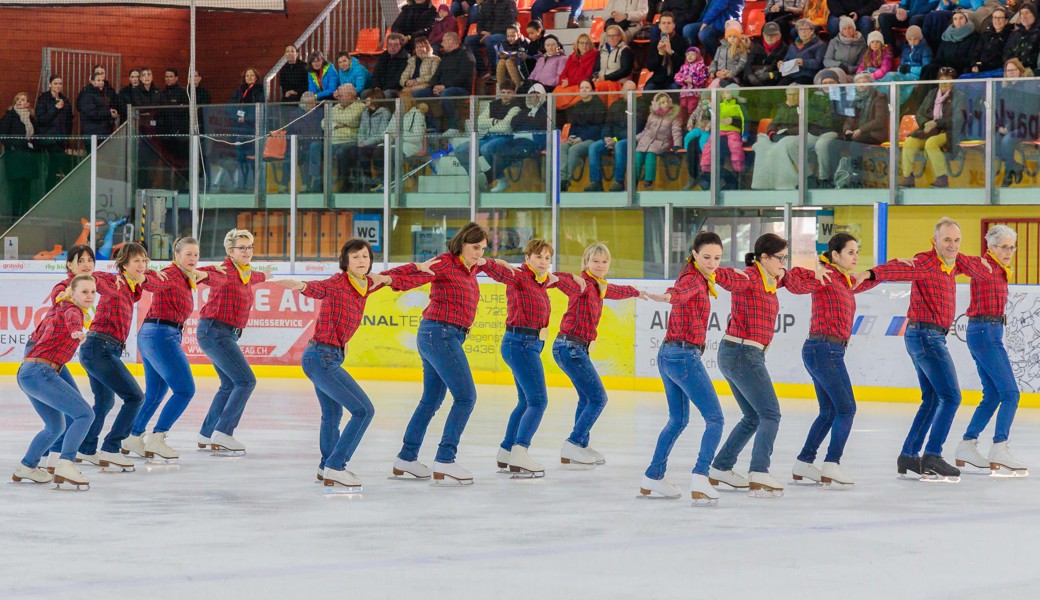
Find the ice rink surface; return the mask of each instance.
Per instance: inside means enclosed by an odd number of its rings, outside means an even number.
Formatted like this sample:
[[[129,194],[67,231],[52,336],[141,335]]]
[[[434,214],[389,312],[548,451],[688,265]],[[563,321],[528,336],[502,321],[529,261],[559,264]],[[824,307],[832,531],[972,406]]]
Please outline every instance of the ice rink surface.
[[[89,492],[53,491],[52,485],[10,484],[0,486],[0,598],[136,599],[451,598],[840,598],[844,599],[1036,598],[1040,520],[1040,410],[1021,410],[1012,431],[1012,451],[1035,470],[1029,479],[1001,479],[966,474],[958,485],[897,480],[894,463],[916,405],[861,402],[842,467],[858,482],[852,491],[789,485],[783,499],[758,499],[725,492],[716,508],[693,507],[689,500],[638,500],[638,487],[667,414],[662,393],[614,392],[592,435],[592,444],[607,456],[607,464],[592,471],[562,471],[558,451],[572,424],[576,395],[571,389],[550,388],[550,405],[530,452],[548,468],[544,480],[514,480],[496,472],[494,456],[515,395],[511,386],[478,386],[478,402],[460,447],[459,463],[475,472],[476,485],[455,489],[434,488],[426,482],[388,480],[404,428],[421,391],[418,383],[361,382],[376,406],[376,416],[350,467],[365,483],[362,496],[326,495],[316,482],[318,405],[306,380],[261,380],[235,436],[249,448],[244,458],[226,458],[195,450],[194,435],[218,383],[216,379],[198,380],[198,395],[168,439],[183,455],[175,466],[139,462],[136,473],[108,474],[83,466],[93,485]],[[0,450],[7,480],[41,422],[11,377],[0,379]],[[790,469],[817,408],[814,401],[786,400],[771,471],[781,482],[790,482]],[[686,489],[703,423],[693,409],[690,425],[673,451],[667,479]],[[973,408],[961,407],[944,453],[950,461]],[[432,424],[420,459],[431,465],[447,405]],[[731,398],[723,398],[727,433],[740,414]],[[988,452],[992,424],[979,447]],[[737,468],[746,471],[750,445]]]

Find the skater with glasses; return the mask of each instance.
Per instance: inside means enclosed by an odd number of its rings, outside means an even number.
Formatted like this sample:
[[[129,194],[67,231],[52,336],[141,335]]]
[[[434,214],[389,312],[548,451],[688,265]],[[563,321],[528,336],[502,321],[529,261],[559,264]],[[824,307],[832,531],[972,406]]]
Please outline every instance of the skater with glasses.
[[[123,454],[134,453],[145,458],[178,459],[180,454],[166,443],[167,435],[195,395],[195,383],[182,343],[182,335],[186,320],[194,310],[197,285],[203,282],[211,286],[225,284],[228,280],[223,274],[197,270],[200,253],[198,240],[185,236],[174,243],[174,257],[170,265],[162,271],[167,279],[150,278],[143,288],[152,293],[152,301],[138,334],[138,346],[145,372],[145,402],[133,425],[130,436],[122,442]],[[166,403],[154,428],[148,433],[149,422],[170,390],[172,394]]]
[[[80,275],[71,280],[68,292],[55,302],[33,334],[34,344],[29,350],[17,373],[18,384],[44,422],[44,429],[35,436],[24,457],[12,476],[14,482],[27,480],[38,483],[68,483],[80,489],[89,488],[89,481],[75,466],[76,453],[94,418],[94,414],[90,406],[74,385],[70,385],[63,373],[67,373],[66,364],[74,355],[79,344],[85,337],[85,328],[90,327],[90,315],[96,298],[96,282],[90,275]],[[53,475],[44,468],[38,466],[45,451],[65,432],[59,459]],[[66,431],[66,419],[70,423]]]
[[[962,272],[957,266],[962,233],[956,221],[944,217],[935,226],[931,250],[916,255],[911,266],[897,259],[875,267],[869,271],[856,273],[853,278],[860,282],[868,280],[912,282],[904,343],[915,367],[922,391],[922,402],[910,428],[897,461],[897,472],[906,478],[908,471],[916,474],[920,480],[958,482],[961,472],[942,458],[942,450],[961,400],[961,395],[954,362],[947,347],[946,339],[956,314],[956,276]],[[924,456],[919,456],[923,446]]]
[[[459,442],[475,404],[476,392],[470,367],[463,346],[475,318],[480,292],[476,277],[485,267],[484,251],[488,244],[489,234],[482,226],[471,222],[460,229],[447,244],[448,251],[421,265],[410,264],[382,273],[392,278],[391,287],[396,291],[410,290],[430,282],[429,304],[423,313],[417,336],[417,347],[422,360],[424,381],[423,394],[408,424],[401,449],[392,468],[393,476],[426,479],[432,476],[436,483],[447,485],[469,485],[473,483],[473,474],[455,463]],[[430,422],[442,403],[448,390],[452,394],[453,404],[447,418],[432,470],[418,460],[418,454]]]
[[[970,465],[996,476],[1024,477],[1028,475],[1028,468],[1013,456],[1008,449],[1008,439],[1019,401],[1020,393],[1003,340],[1006,323],[1006,308],[1009,282],[1013,277],[1012,261],[1016,252],[1017,232],[1005,225],[994,225],[986,233],[987,251],[984,257],[958,256],[957,265],[971,277],[967,333],[967,346],[976,364],[983,388],[983,400],[976,409],[955,454],[955,462],[958,467]],[[979,451],[977,440],[995,413],[997,414],[992,445],[986,459]],[[984,262],[989,264],[991,271],[982,266]]]
[[[202,307],[197,332],[199,346],[214,365],[220,380],[220,385],[202,425],[197,442],[200,449],[208,447],[217,452],[245,453],[245,446],[233,437],[246,405],[256,385],[256,380],[251,368],[238,344],[242,331],[246,327],[254,300],[254,288],[266,280],[264,272],[254,272],[251,266],[254,250],[254,237],[248,230],[232,229],[224,237],[224,246],[228,256],[219,267],[205,267],[200,270],[215,274],[226,274],[227,282],[211,290],[208,302]]]
[[[609,283],[606,279],[611,260],[610,251],[604,243],[595,243],[585,249],[583,255],[582,287],[576,280],[566,277],[560,279],[556,287],[568,297],[568,307],[564,315],[552,349],[554,359],[570,380],[578,394],[574,428],[561,447],[560,463],[590,469],[606,463],[604,455],[589,446],[590,432],[605,407],[607,396],[601,380],[590,358],[590,354],[596,338],[604,300],[621,300],[629,298],[647,298],[647,293],[630,286]]]
[[[298,290],[304,296],[321,301],[313,336],[302,355],[302,369],[314,386],[321,410],[319,445],[321,457],[316,478],[327,488],[344,487],[349,492],[362,492],[362,481],[347,467],[374,415],[374,407],[366,393],[343,367],[347,344],[360,326],[368,297],[391,281],[387,276],[371,274],[373,254],[371,244],[366,240],[354,238],[344,243],[339,256],[340,273],[326,279],[304,282],[287,279],[268,280],[287,288]],[[351,414],[347,425],[339,431],[344,408]]]

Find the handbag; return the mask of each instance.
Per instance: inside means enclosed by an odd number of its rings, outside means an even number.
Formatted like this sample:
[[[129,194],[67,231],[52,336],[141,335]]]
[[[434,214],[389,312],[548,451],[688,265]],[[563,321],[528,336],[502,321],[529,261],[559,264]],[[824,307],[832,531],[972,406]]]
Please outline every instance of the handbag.
[[[265,140],[262,157],[266,161],[279,161],[284,160],[287,150],[287,144],[286,133],[284,129],[271,131],[267,136]]]

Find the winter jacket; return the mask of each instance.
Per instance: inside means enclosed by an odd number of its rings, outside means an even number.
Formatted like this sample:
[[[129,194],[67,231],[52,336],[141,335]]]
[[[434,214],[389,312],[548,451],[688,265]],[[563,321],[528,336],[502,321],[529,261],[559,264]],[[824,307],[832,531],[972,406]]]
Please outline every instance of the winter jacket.
[[[475,71],[475,60],[472,54],[467,48],[461,46],[452,52],[447,52],[442,55],[440,62],[430,82],[431,86],[443,85],[447,88],[455,87],[464,89],[469,93],[472,88]]]
[[[955,68],[959,74],[969,71],[972,63],[972,52],[978,40],[978,35],[973,33],[966,38],[958,42],[953,42],[945,41],[941,42],[933,58],[933,62],[941,66],[946,66]]]
[[[429,87],[429,84],[440,62],[440,57],[435,55],[421,59],[415,55],[408,58],[405,68],[402,72],[399,82],[402,90],[409,79],[417,79],[422,85],[418,87]],[[418,76],[416,76],[416,68],[417,60],[419,71]]]
[[[308,91],[307,65],[301,60],[297,60],[297,62],[291,64],[287,63],[281,67],[278,74],[279,84],[284,99],[286,92],[295,91],[297,94],[289,99],[298,99],[304,92]]]
[[[366,147],[376,146],[383,143],[383,136],[387,129],[391,116],[389,110],[383,106],[379,106],[374,112],[367,109],[362,111],[358,136],[358,145]]]
[[[113,119],[109,109],[117,108],[112,96],[105,90],[97,88],[93,85],[88,85],[77,95],[76,107],[80,121],[80,133],[85,136],[95,135],[104,136],[110,135],[113,130]]]
[[[135,89],[141,85],[133,86],[128,84],[119,90],[117,97],[121,106],[120,113],[121,111],[121,119],[125,121],[125,107],[132,104],[132,94]]]
[[[839,68],[850,74],[855,73],[867,45],[861,33],[856,31],[853,38],[847,42],[841,35],[832,38],[828,45],[824,57],[823,64],[824,68]]]
[[[875,69],[870,72],[875,81],[880,79],[891,71],[893,59],[890,48],[887,44],[882,46],[880,57],[873,56],[869,50],[864,53],[860,64],[856,73],[868,72],[868,69]]]
[[[675,77],[675,83],[679,85],[684,91],[679,94],[684,97],[696,96],[700,94],[692,90],[698,90],[704,88],[708,81],[709,77],[709,70],[702,60],[698,60],[694,62],[684,62],[679,71]]]
[[[566,55],[560,55],[548,57],[543,54],[537,61],[534,68],[531,73],[529,79],[541,83],[548,89],[554,88],[559,85],[561,75],[567,63],[568,59]]]
[[[423,4],[413,3],[407,3],[401,7],[401,12],[391,26],[391,31],[413,38],[421,36],[428,36],[437,16],[437,11],[429,0]]]
[[[954,87],[942,106],[942,117],[937,120],[937,128],[932,132],[936,134],[945,132],[947,136],[946,148],[953,147],[957,144],[959,135],[962,129],[965,114],[965,98],[964,93]],[[939,90],[936,88],[931,90],[919,106],[916,116],[917,122],[922,132],[926,122],[933,120],[933,108]]]
[[[882,0],[827,0],[826,3],[831,17],[838,17],[850,14],[854,12],[859,16],[870,16],[883,5]]]
[[[649,152],[655,154],[659,154],[669,151],[674,147],[681,147],[683,138],[679,117],[679,109],[676,105],[664,116],[651,112],[642,131],[636,135],[637,144],[635,150],[639,152]]]
[[[59,98],[55,99],[49,91],[40,95],[36,101],[35,110],[37,124],[34,128],[36,137],[55,136],[68,136],[72,134],[73,128],[73,106],[69,99],[63,94],[59,94]],[[42,139],[38,142],[42,146],[59,145],[57,146],[67,146],[67,140],[57,139],[49,140]],[[63,106],[60,110],[56,108],[58,100],[63,101]]]
[[[314,93],[319,101],[332,98],[336,90],[339,86],[338,72],[336,68],[331,65],[327,64],[322,66],[320,72],[315,72],[308,69],[308,91]]]
[[[243,82],[231,95],[228,108],[229,116],[232,120],[232,131],[243,134],[254,134],[256,114],[255,105],[265,101],[263,87],[260,82],[250,85]],[[243,112],[244,122],[238,122],[239,112]]]
[[[482,102],[477,121],[477,131],[498,134],[510,133],[512,129],[512,121],[525,106],[522,98],[515,97],[508,103],[497,98],[489,102]]]
[[[646,68],[652,72],[649,82],[659,89],[668,89],[674,80],[675,75],[685,61],[685,52],[688,46],[688,40],[677,32],[669,39],[673,53],[671,56],[663,56],[657,49],[656,45],[652,44],[648,51]]]
[[[357,100],[345,107],[340,102],[332,106],[330,116],[332,123],[330,138],[330,143],[334,145],[357,142],[362,113],[368,111],[364,103]],[[328,126],[323,119],[322,126],[324,130]]]
[[[900,71],[902,71],[904,66],[907,67],[907,73],[914,79],[919,79],[921,75],[921,69],[931,63],[933,58],[931,50],[927,43],[922,40],[917,46],[913,46],[906,44],[903,49],[900,61]]]
[[[375,68],[373,70],[373,86],[385,90],[392,90],[396,91],[402,89],[400,82],[401,76],[407,66],[409,59],[408,53],[402,49],[395,56],[386,51],[379,55]]]
[[[781,77],[777,66],[777,62],[782,61],[787,51],[787,44],[781,41],[771,50],[766,49],[763,42],[759,37],[753,40],[748,62],[745,67],[743,81],[751,86],[762,86],[775,85]]]
[[[735,99],[723,100],[719,101],[719,122],[728,117],[733,120],[731,124],[727,125],[720,125],[720,132],[731,131],[739,132],[743,135],[745,127],[745,113],[739,102]]]
[[[680,33],[683,26],[699,20],[705,8],[706,0],[663,0],[658,13],[672,12],[675,18],[676,28]]]
[[[804,46],[799,46],[797,42],[790,44],[783,60],[785,61],[801,58],[803,63],[800,69],[792,74],[792,76],[812,76],[823,68],[823,59],[826,51],[825,44],[816,36],[814,35]]]
[[[742,54],[736,57],[730,56],[730,46],[728,40],[722,39],[719,46],[714,59],[709,68],[709,73],[713,78],[719,70],[729,70],[731,77],[735,79],[739,78],[743,72],[748,60],[750,53]]]
[[[166,108],[158,112],[161,131],[166,134],[188,135],[190,123],[188,103],[189,99],[187,90],[178,84],[165,87],[161,96],[163,106],[175,106],[181,108]]]
[[[1004,127],[1012,137],[1020,139],[1036,139],[1035,123],[1031,128],[1030,121],[1035,121],[1040,110],[1040,95],[1037,94],[1035,82],[1019,81],[1012,79],[1007,79],[1000,83],[996,93],[997,97],[995,115],[995,128]]]
[[[935,10],[939,3],[939,0],[901,0],[898,7],[908,11],[908,16],[913,16],[924,15]]]
[[[446,33],[454,31],[457,32],[457,25],[455,17],[449,15],[442,19],[433,23],[428,39],[431,45],[439,45],[443,43],[443,38]]]
[[[363,91],[371,87],[372,74],[355,58],[351,56],[350,61],[350,67],[346,70],[341,70],[337,69],[337,79],[339,87],[345,84],[352,84],[359,94]]]
[[[480,6],[478,11],[477,24],[478,32],[486,31],[492,34],[504,34],[506,28],[517,22],[517,5],[515,0],[485,0]]]
[[[701,16],[701,22],[712,26],[719,31],[723,31],[727,21],[732,19],[740,21],[744,7],[744,0],[710,0],[704,10]]]
[[[600,45],[599,56],[599,65],[598,72],[606,81],[620,81],[631,77],[634,64],[634,55],[632,51],[623,41],[612,49],[605,41]]]
[[[775,140],[774,136],[779,135],[785,136],[798,134],[799,116],[798,106],[790,106],[785,102],[777,107],[772,121],[768,129],[768,133],[771,140]]]
[[[2,146],[8,151],[15,151],[30,152],[39,148],[30,147],[30,141],[26,136],[26,128],[16,111],[13,108],[8,110],[0,120],[0,146]],[[30,122],[33,126],[35,137],[38,124],[35,117],[30,116]]]
[[[597,96],[591,96],[589,101],[579,100],[567,110],[568,121],[571,125],[570,134],[585,140],[593,140],[598,139],[606,116],[606,108],[601,98]]]
[[[1003,55],[1003,63],[1012,58],[1018,58],[1026,68],[1035,69],[1037,65],[1037,55],[1040,48],[1040,24],[1035,24],[1028,30],[1021,25],[1016,25],[1014,29],[1010,34]]]
[[[402,152],[404,157],[412,157],[420,155],[423,149],[423,142],[426,132],[425,116],[417,105],[405,114],[402,122],[401,141]],[[397,120],[399,114],[395,112],[387,124],[386,132],[396,136],[398,127]]]
[[[888,101],[887,97],[872,87],[866,92],[866,96],[858,96],[855,103],[856,109],[856,116],[846,118],[841,132],[860,130],[860,134],[854,137],[853,141],[871,144],[878,144],[888,141],[888,124],[889,120]],[[857,94],[861,93],[857,90]]]
[[[1010,36],[1010,30],[1007,26],[1000,32],[996,32],[993,27],[989,25],[978,39],[971,56],[971,67],[978,67],[979,72],[1001,69],[1004,64],[1003,56],[1004,50]]]
[[[136,108],[142,108],[150,106],[157,106],[162,104],[162,93],[154,83],[149,90],[142,84],[137,86],[130,91],[130,104]]]
[[[623,100],[619,100],[612,103],[607,109],[601,130],[597,139],[613,139],[622,140],[627,138],[627,102]]]
[[[598,53],[594,52],[588,52],[580,57],[577,52],[573,52],[567,58],[566,64],[560,76],[561,81],[566,79],[569,86],[577,86],[582,80],[591,79],[598,66]]]

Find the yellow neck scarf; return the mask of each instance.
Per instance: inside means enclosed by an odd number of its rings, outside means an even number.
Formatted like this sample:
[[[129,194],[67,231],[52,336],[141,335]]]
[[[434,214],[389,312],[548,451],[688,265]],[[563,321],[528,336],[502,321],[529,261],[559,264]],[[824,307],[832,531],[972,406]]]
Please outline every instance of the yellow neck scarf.
[[[602,279],[593,275],[590,271],[586,269],[585,272],[590,277],[596,281],[598,286],[600,298],[605,298],[608,283],[606,279]]]
[[[463,257],[462,258],[461,253],[458,257],[460,262],[468,271],[471,270],[471,266],[467,264]]]
[[[755,264],[758,269],[764,285],[764,290],[769,293],[776,294],[777,292],[777,284],[776,280],[773,276],[769,275],[759,261],[755,261]]]
[[[819,258],[820,262],[831,266],[844,276],[845,279],[850,288],[853,287],[853,284],[848,271],[844,269],[838,265],[832,262],[826,254],[821,254]]]
[[[124,270],[122,274],[130,289],[132,293],[135,293],[138,283],[128,272]]]
[[[690,262],[705,279],[707,283],[709,295],[714,298],[718,298],[718,293],[715,286],[716,284],[716,273],[707,274],[694,260]]]
[[[177,267],[184,275],[189,283],[192,290],[197,290],[197,285],[194,273],[186,269],[180,265],[176,261],[172,261],[171,264]]]
[[[942,272],[946,274],[952,274],[952,273],[956,266],[955,259],[952,263],[948,263],[935,246],[934,240],[932,240],[932,244],[933,250],[936,256],[940,263],[940,267]]]
[[[95,307],[85,308],[79,305],[78,303],[71,299],[62,299],[58,303],[67,301],[72,303],[79,307],[83,315],[83,329],[89,329],[92,323]]]
[[[534,274],[535,280],[538,284],[542,284],[546,281],[548,276],[548,272],[544,274],[540,275],[527,263],[525,262],[525,266]]]
[[[1010,265],[1006,265],[1001,261],[991,252],[987,251],[987,256],[991,257],[995,263],[1001,267],[1004,271],[1009,282],[1013,279],[1014,269]]]
[[[251,276],[251,266],[247,265],[246,266],[242,266],[233,259],[232,258],[232,262],[238,272],[240,278],[243,284],[249,284]]]
[[[364,298],[367,294],[369,282],[367,276],[360,278],[355,277],[354,274],[347,272],[348,280],[353,288]]]

